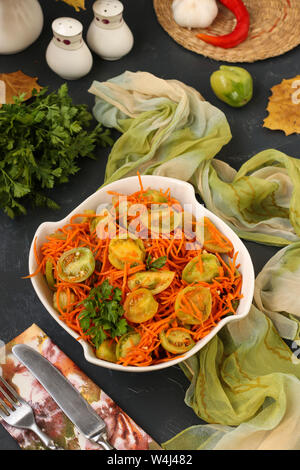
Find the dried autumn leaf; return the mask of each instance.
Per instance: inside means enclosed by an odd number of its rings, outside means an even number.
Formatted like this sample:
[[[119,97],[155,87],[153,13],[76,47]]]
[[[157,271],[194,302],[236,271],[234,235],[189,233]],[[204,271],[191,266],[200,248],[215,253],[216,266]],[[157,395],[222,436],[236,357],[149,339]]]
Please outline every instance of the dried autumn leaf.
[[[62,0],[69,5],[74,7],[76,11],[79,11],[81,9],[85,9],[85,0]]]
[[[274,130],[283,130],[287,136],[294,133],[300,134],[300,102],[299,97],[300,79],[300,75],[299,75],[291,79],[285,79],[279,84],[271,88],[272,95],[269,99],[267,110],[269,113],[268,117],[264,120],[264,127]]]
[[[26,75],[21,71],[16,71],[18,72],[8,73],[9,74],[4,73],[0,74],[0,105],[5,104],[14,103],[13,98],[21,94],[25,93],[24,101],[30,99],[32,95],[32,91],[35,89],[38,91],[42,90],[40,86],[37,82],[38,79]]]

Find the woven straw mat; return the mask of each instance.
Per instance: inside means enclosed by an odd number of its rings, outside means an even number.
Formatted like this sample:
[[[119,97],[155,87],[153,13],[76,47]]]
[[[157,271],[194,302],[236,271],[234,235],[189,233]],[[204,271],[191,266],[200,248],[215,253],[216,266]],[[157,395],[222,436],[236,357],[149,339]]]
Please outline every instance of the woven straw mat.
[[[208,44],[197,38],[196,33],[203,32],[214,35],[225,35],[234,29],[236,22],[235,16],[229,10],[219,3],[219,13],[213,24],[205,30],[201,29],[189,29],[181,27],[174,21],[171,7],[173,0],[154,0],[154,8],[159,22],[165,31],[178,43],[187,49],[214,59],[229,62],[252,62],[280,55],[294,48],[300,44],[300,0],[243,0],[250,14],[251,25],[249,35],[245,41],[234,48],[225,49]]]

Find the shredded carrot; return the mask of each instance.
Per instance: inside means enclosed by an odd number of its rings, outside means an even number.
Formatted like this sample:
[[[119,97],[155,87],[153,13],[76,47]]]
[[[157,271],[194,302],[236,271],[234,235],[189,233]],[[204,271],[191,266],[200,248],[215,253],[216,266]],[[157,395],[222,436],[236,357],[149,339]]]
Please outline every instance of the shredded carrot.
[[[142,192],[143,190],[143,188],[141,176],[139,171],[137,171],[137,174],[139,181],[141,189]]]

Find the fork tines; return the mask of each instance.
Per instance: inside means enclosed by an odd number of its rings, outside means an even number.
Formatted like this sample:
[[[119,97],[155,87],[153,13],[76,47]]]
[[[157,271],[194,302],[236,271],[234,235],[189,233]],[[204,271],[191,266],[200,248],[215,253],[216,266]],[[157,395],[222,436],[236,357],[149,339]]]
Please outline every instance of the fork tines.
[[[7,414],[9,415],[11,411],[15,410],[18,405],[19,399],[18,395],[14,389],[10,386],[4,378],[0,376],[0,383],[4,384],[5,390],[0,384],[0,404],[6,413]],[[12,397],[5,391],[6,390],[11,393]],[[5,399],[7,401],[5,401],[1,398],[1,394]],[[8,406],[7,402],[11,405],[12,406]]]

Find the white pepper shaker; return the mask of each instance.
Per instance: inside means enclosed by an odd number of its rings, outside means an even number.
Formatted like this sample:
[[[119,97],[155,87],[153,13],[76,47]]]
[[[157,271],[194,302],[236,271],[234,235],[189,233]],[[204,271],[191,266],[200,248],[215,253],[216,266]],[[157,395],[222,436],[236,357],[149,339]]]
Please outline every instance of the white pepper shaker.
[[[64,79],[69,80],[76,80],[88,74],[92,68],[93,62],[92,54],[86,44],[82,37],[83,26],[79,21],[73,18],[61,17],[63,18],[58,18],[52,23],[53,37],[46,51],[46,59],[49,66],[52,70]]]
[[[90,48],[103,59],[110,60],[117,60],[129,53],[133,46],[134,42],[133,36],[131,31],[123,18],[123,12],[124,8],[122,3],[117,0],[98,0],[93,4],[94,18],[89,28],[87,35],[87,41]]]

